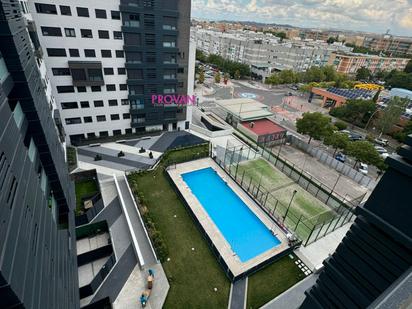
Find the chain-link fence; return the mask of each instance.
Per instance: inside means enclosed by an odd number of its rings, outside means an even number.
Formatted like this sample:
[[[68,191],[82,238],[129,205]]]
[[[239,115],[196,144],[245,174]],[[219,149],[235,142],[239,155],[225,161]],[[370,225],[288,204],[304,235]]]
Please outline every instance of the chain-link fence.
[[[263,147],[253,147],[232,145],[228,144],[223,158],[215,158],[216,162],[245,190],[254,197],[259,204],[280,225],[295,233],[305,246],[311,243],[353,220],[353,210],[363,198],[363,196],[351,201],[345,199],[329,188],[315,179],[310,175],[270,150]]]

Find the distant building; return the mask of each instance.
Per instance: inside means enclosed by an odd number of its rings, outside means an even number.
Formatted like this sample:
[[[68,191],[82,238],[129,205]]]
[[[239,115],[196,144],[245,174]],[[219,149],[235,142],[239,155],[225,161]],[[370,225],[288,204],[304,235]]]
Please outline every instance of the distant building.
[[[397,55],[412,55],[412,37],[397,37],[389,35],[384,36],[374,37],[366,37],[364,41],[363,46],[370,49],[374,51],[381,51],[392,54]]]
[[[329,59],[328,64],[332,65],[336,68],[337,72],[348,74],[356,74],[357,70],[363,67],[369,69],[371,73],[375,73],[378,71],[390,71],[394,69],[402,71],[406,66],[410,59],[405,58],[401,58],[383,57],[375,55],[370,55],[354,53],[333,53]]]

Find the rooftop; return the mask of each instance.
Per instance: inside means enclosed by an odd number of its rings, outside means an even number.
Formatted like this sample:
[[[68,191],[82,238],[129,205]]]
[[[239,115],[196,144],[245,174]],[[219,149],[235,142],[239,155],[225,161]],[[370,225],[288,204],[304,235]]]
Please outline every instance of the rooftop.
[[[262,103],[252,99],[244,98],[235,98],[237,99],[217,100],[216,102],[217,104],[226,110],[226,111],[240,119],[241,121],[245,121],[264,118],[274,115],[268,110],[268,106]]]
[[[253,132],[258,135],[263,135],[276,133],[286,131],[284,128],[272,121],[268,119],[260,119],[254,121],[242,122],[242,125],[246,128],[247,128]],[[253,122],[253,128],[251,125]]]

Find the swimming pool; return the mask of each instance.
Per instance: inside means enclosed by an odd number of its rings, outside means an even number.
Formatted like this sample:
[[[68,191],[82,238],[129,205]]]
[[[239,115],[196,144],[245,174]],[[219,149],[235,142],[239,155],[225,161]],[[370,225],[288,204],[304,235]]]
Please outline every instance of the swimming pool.
[[[241,262],[245,262],[273,248],[278,246],[281,242],[260,220],[239,197],[211,167],[198,170],[182,174],[181,176],[190,189],[231,247],[233,252],[238,256]]]

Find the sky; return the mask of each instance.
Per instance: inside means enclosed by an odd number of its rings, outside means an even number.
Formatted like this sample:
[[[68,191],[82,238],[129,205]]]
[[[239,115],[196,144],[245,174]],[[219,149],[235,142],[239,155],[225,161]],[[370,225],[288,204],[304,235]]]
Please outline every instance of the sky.
[[[412,36],[412,0],[286,0],[192,0],[192,17],[211,20],[235,20],[282,24],[288,24],[299,27],[322,28],[328,28],[383,33],[390,29],[390,33],[395,35]]]

